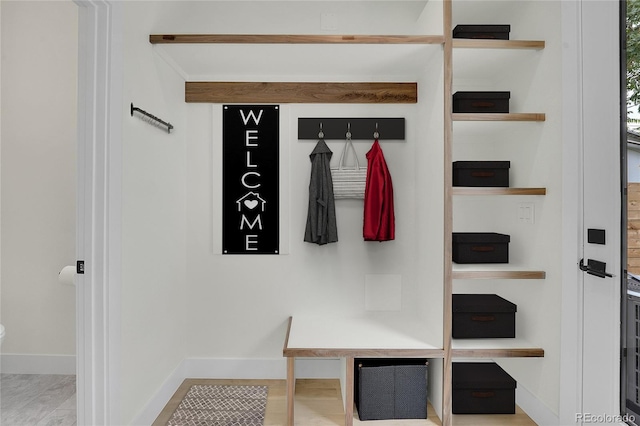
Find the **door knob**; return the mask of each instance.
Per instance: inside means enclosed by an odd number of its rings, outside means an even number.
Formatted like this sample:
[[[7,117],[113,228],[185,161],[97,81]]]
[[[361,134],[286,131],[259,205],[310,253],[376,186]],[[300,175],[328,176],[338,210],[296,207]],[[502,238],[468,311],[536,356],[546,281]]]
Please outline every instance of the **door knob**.
[[[606,263],[597,260],[589,259],[588,258],[587,265],[584,264],[584,259],[581,259],[579,263],[579,269],[592,275],[602,278],[610,277],[614,277],[614,275],[606,272]]]

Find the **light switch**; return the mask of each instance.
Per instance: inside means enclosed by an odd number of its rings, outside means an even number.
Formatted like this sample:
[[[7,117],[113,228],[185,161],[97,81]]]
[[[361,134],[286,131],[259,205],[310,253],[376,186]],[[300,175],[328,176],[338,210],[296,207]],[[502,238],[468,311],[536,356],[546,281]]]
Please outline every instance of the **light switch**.
[[[338,18],[337,14],[333,13],[321,13],[321,22],[320,29],[323,31],[334,31],[338,30]]]
[[[531,224],[535,223],[535,204],[531,202],[524,202],[518,204],[518,223]]]

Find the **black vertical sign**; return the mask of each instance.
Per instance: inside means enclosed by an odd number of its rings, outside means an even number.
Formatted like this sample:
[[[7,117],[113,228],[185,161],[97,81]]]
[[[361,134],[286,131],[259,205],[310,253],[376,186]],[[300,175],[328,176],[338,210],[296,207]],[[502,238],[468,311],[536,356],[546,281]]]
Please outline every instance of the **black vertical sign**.
[[[279,248],[279,107],[272,105],[223,105],[223,215],[222,248],[224,254],[278,254]]]

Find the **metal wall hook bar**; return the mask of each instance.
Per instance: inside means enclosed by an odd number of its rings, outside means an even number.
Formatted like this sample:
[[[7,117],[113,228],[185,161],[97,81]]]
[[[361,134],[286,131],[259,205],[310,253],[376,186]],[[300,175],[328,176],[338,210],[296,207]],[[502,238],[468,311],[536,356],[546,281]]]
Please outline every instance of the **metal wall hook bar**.
[[[298,118],[298,139],[303,140],[318,140],[318,130],[320,127],[325,139],[344,140],[345,136],[345,127],[351,134],[352,140],[366,140],[371,141],[375,134],[373,133],[374,129],[380,140],[398,140],[400,141],[405,139],[405,118]]]
[[[134,113],[137,113],[141,115],[141,119],[146,122],[157,127],[162,129],[166,129],[167,133],[170,133],[174,126],[169,123],[164,121],[157,117],[135,106],[131,102],[130,109],[131,116],[134,116]]]

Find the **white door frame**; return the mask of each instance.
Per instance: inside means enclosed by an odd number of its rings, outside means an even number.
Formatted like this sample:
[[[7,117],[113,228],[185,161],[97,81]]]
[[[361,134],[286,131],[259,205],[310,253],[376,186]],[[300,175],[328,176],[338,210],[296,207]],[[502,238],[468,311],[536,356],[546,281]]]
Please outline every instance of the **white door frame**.
[[[576,266],[579,260],[582,224],[577,221],[581,214],[582,195],[580,178],[581,166],[577,160],[583,156],[579,136],[582,129],[582,117],[577,107],[582,104],[581,58],[581,38],[580,5],[579,1],[562,1],[562,41],[564,46],[562,60],[563,117],[562,142],[563,173],[562,220],[562,251],[563,255],[562,284],[561,342],[559,424],[568,425],[576,423],[575,414],[582,411],[581,395],[582,391],[581,324],[582,308],[578,301],[582,299],[581,274]]]
[[[582,257],[584,242],[584,227],[583,218],[583,159],[585,139],[592,136],[586,128],[591,118],[583,113],[583,102],[590,102],[594,86],[583,79],[584,63],[597,48],[592,42],[595,29],[605,29],[598,42],[602,42],[609,37],[619,38],[617,31],[612,35],[611,24],[604,16],[593,18],[593,14],[582,9],[593,0],[562,1],[563,67],[563,237],[562,303],[560,401],[559,425],[581,424],[576,415],[590,410],[583,402],[583,371],[587,367],[583,362],[583,332],[589,333],[590,329],[584,329],[584,319],[583,302],[585,297],[584,274],[576,267]],[[590,413],[597,415],[614,415],[620,413],[619,394],[619,376],[620,300],[602,302],[617,304],[618,314],[608,318],[605,327],[609,332],[610,340],[619,343],[610,349],[609,342],[602,342],[609,350],[600,363],[599,369],[611,372],[617,382],[612,401],[608,382],[602,399],[607,401],[607,412]],[[611,264],[606,268],[617,275],[618,284],[621,277],[617,265]],[[615,104],[619,106],[619,85],[611,93]],[[619,3],[615,0],[598,0],[600,4],[608,3],[615,9]],[[609,62],[604,60],[600,63],[617,68],[620,61]],[[610,249],[621,250],[612,240]],[[612,99],[607,96],[605,104],[611,104]],[[611,282],[603,281],[603,285],[616,285]],[[616,133],[619,128],[619,121],[615,126]],[[586,22],[588,18],[599,22]],[[612,54],[619,52],[617,47]],[[620,237],[611,239],[617,241]]]
[[[119,374],[119,350],[120,293],[121,133],[123,112],[122,91],[122,4],[111,0],[74,0],[79,7],[78,132],[77,259],[85,261],[85,274],[77,276],[77,317],[76,324],[77,358],[77,425],[108,425],[119,424]]]

